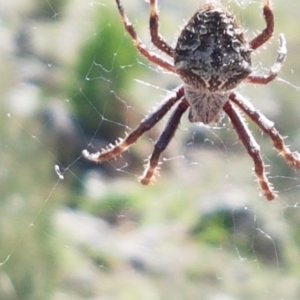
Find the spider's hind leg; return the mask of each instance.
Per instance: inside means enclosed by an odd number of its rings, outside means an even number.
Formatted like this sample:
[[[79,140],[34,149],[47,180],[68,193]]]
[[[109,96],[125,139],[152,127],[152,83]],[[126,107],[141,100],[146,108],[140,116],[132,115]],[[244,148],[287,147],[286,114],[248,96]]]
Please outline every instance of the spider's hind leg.
[[[172,57],[174,53],[174,49],[167,43],[159,33],[158,31],[159,27],[159,19],[157,5],[157,0],[150,0],[150,11],[149,26],[151,38],[152,43],[159,49],[164,52],[168,55]]]
[[[274,63],[269,72],[269,74],[265,75],[253,75],[251,74],[245,79],[249,82],[255,84],[266,84],[275,79],[280,71],[281,68],[286,58],[287,51],[286,42],[285,38],[283,34],[279,34],[279,46],[275,63]]]
[[[255,50],[256,49],[265,43],[272,37],[274,30],[274,17],[273,12],[270,6],[270,1],[268,0],[264,0],[263,13],[264,18],[266,23],[266,27],[260,34],[250,41],[250,45],[251,49]]]
[[[168,71],[175,73],[174,67],[171,63],[160,57],[151,51],[147,49],[145,45],[141,40],[137,34],[137,32],[125,13],[123,6],[120,0],[115,0],[117,5],[118,10],[123,22],[124,27],[132,39],[135,46],[140,53],[142,55],[151,62],[155,64]]]
[[[273,200],[276,196],[276,194],[272,187],[271,183],[269,182],[267,177],[265,171],[264,165],[260,154],[260,150],[259,146],[255,140],[253,136],[243,120],[243,118],[234,106],[228,101],[223,108],[226,113],[230,119],[233,126],[239,137],[249,154],[252,158],[254,163],[254,169],[261,189],[265,197],[269,200]]]

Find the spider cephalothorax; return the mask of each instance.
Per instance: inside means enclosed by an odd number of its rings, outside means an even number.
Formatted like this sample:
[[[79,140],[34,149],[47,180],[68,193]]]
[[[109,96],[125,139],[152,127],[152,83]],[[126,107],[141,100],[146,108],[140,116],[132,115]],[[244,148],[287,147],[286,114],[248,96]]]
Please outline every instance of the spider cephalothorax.
[[[276,61],[267,75],[257,75],[251,73],[251,63],[250,54],[270,39],[274,30],[274,17],[268,0],[264,0],[263,13],[266,24],[266,28],[254,38],[248,42],[244,36],[243,29],[236,20],[235,16],[222,5],[214,1],[201,6],[184,28],[180,34],[175,48],[170,46],[159,33],[159,19],[157,11],[157,0],[149,0],[150,6],[150,15],[149,26],[152,43],[160,50],[172,58],[172,63],[147,49],[138,36],[133,26],[128,19],[119,0],[115,0],[125,28],[132,39],[138,51],[147,59],[165,70],[178,74],[184,83],[173,91],[154,112],[141,121],[140,125],[133,130],[123,139],[118,140],[115,145],[111,145],[99,152],[91,154],[86,150],[83,151],[83,156],[92,161],[101,162],[111,159],[119,155],[137,141],[139,137],[158,123],[174,105],[176,105],[165,128],[156,143],[144,172],[140,179],[143,184],[148,184],[157,172],[160,154],[164,151],[171,140],[179,124],[181,117],[190,106],[189,121],[207,124],[219,121],[223,114],[227,115],[240,140],[253,160],[255,173],[264,196],[269,200],[274,199],[276,195],[266,175],[264,166],[258,145],[243,119],[240,110],[247,116],[266,134],[270,137],[276,150],[291,167],[300,169],[300,160],[298,152],[291,152],[274,126],[272,122],[259,112],[241,95],[233,89],[243,81],[256,84],[267,84],[276,77],[285,59],[286,53],[286,46],[284,36],[280,35],[278,52]]]

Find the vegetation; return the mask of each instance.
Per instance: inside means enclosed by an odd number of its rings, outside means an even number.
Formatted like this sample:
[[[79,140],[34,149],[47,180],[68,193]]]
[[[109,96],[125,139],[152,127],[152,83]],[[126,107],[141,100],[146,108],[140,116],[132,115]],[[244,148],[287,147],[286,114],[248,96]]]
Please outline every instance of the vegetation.
[[[239,143],[226,120],[217,128],[204,128],[191,125],[184,119],[176,136],[165,153],[160,176],[155,184],[145,187],[137,183],[137,178],[143,171],[143,160],[151,153],[154,141],[163,127],[163,122],[143,138],[118,160],[98,166],[88,163],[81,158],[81,150],[88,147],[95,150],[113,141],[134,126],[165,96],[164,92],[179,84],[178,79],[153,68],[139,56],[124,32],[113,1],[105,0],[98,2],[66,1],[63,6],[60,1],[31,1],[25,4],[12,1],[3,15],[2,31],[8,46],[0,49],[2,80],[0,86],[2,97],[0,108],[0,165],[0,295],[3,300],[28,299],[129,299],[299,299],[299,272],[297,262],[299,258],[299,174],[285,165],[272,148],[271,142],[249,123],[261,147],[265,161],[269,164],[270,177],[281,197],[269,203],[260,195],[252,173],[252,163]],[[299,134],[299,90],[296,86],[300,72],[298,53],[299,40],[296,31],[300,3],[289,4],[273,1],[276,18],[276,34],[284,32],[288,42],[288,58],[280,75],[287,83],[278,80],[266,86],[243,85],[240,90],[275,123],[293,149],[300,149]],[[161,2],[161,31],[173,42],[173,34],[198,4],[192,1],[173,4]],[[235,5],[230,1],[233,9],[248,27],[247,36],[263,27],[261,4],[256,1],[244,6]],[[147,26],[148,6],[142,1],[124,1],[124,5],[146,44],[149,42]],[[254,55],[255,71],[260,72],[271,66],[276,56],[277,42],[275,37],[266,49]]]

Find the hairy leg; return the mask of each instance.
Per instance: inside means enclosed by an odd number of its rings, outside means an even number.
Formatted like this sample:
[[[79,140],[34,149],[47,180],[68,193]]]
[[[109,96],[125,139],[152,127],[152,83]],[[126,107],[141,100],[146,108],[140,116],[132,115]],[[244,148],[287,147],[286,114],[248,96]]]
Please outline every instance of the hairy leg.
[[[263,13],[264,18],[266,23],[266,27],[260,34],[250,41],[250,45],[251,49],[255,50],[256,49],[265,43],[272,37],[274,30],[274,17],[272,9],[270,7],[270,1],[268,0],[264,0]]]
[[[173,68],[172,64],[160,57],[154,53],[148,50],[141,40],[138,36],[133,26],[126,15],[123,7],[120,1],[121,0],[116,0],[117,6],[121,17],[125,28],[131,37],[135,46],[142,55],[147,59],[153,63],[163,68],[164,69],[175,73],[174,66]]]
[[[286,57],[287,51],[286,45],[286,41],[283,34],[279,34],[279,47],[277,56],[276,60],[274,64],[271,68],[268,75],[252,75],[250,74],[246,79],[248,82],[256,84],[266,84],[275,79],[280,71],[281,68]]]
[[[164,102],[152,113],[145,118],[140,124],[137,128],[132,131],[123,139],[121,139],[114,145],[111,144],[108,148],[96,153],[90,153],[86,150],[83,150],[82,155],[87,159],[96,162],[103,162],[114,158],[119,155],[127,149],[139,139],[141,135],[152,128],[157,123],[161,120],[166,113],[170,110],[172,106],[184,96],[184,90],[183,86],[179,86],[174,92],[172,96],[164,100]]]
[[[254,164],[254,168],[259,184],[264,195],[268,200],[273,200],[276,196],[276,195],[265,173],[264,165],[260,154],[260,150],[259,146],[244,121],[243,118],[236,108],[228,101],[223,108],[226,113],[231,121],[231,122],[241,141],[245,147],[248,153],[252,157]]]
[[[152,43],[159,49],[168,55],[172,57],[173,57],[174,50],[162,37],[159,33],[158,31],[159,27],[159,20],[157,4],[157,0],[150,0],[150,14],[149,25]]]
[[[298,152],[292,152],[285,144],[283,138],[279,133],[275,127],[273,122],[268,119],[261,113],[254,108],[251,103],[239,94],[235,93],[231,93],[229,97],[232,102],[233,102],[265,133],[270,137],[272,141],[275,148],[288,164],[296,169],[300,169],[300,156]]]
[[[188,102],[184,98],[179,104],[172,114],[164,130],[157,141],[155,145],[154,150],[150,158],[148,163],[145,168],[144,174],[142,175],[140,180],[142,184],[146,185],[150,182],[152,178],[157,172],[157,167],[159,163],[159,158],[162,152],[164,151],[174,135],[174,134],[178,127],[181,117],[186,110],[189,106]]]

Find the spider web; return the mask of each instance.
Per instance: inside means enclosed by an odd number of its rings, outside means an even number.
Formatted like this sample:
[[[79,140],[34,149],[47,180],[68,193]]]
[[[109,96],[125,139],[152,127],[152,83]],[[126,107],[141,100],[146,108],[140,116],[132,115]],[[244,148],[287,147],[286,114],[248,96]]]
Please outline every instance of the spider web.
[[[264,161],[268,165],[269,177],[280,196],[270,203],[260,196],[252,169],[252,163],[226,120],[217,127],[202,127],[189,124],[185,115],[174,138],[162,156],[161,175],[154,184],[144,188],[136,180],[143,171],[144,160],[151,154],[155,141],[166,123],[167,117],[118,159],[97,166],[82,159],[81,152],[85,148],[95,151],[123,136],[138,124],[180,81],[174,75],[166,74],[139,57],[123,29],[113,1],[10,1],[1,0],[1,70],[2,74],[1,129],[0,290],[1,299],[261,299],[298,299],[300,275],[296,264],[299,259],[299,174],[287,166],[272,148],[271,142],[249,122],[250,127],[261,148]],[[273,0],[277,24],[275,36],[269,44],[254,55],[255,72],[266,72],[276,56],[278,32],[284,32],[288,43],[288,58],[278,79],[266,86],[242,85],[238,90],[273,121],[292,149],[300,149],[298,100],[299,96],[298,78],[300,73],[296,49],[299,45],[296,22],[300,4],[296,2],[289,5]],[[197,3],[176,2],[160,0],[161,31],[173,45],[183,23],[197,8]],[[264,26],[261,14],[262,1],[227,1],[246,27],[249,39]],[[148,7],[146,2],[124,0],[124,7],[146,45],[150,45],[147,26]]]

